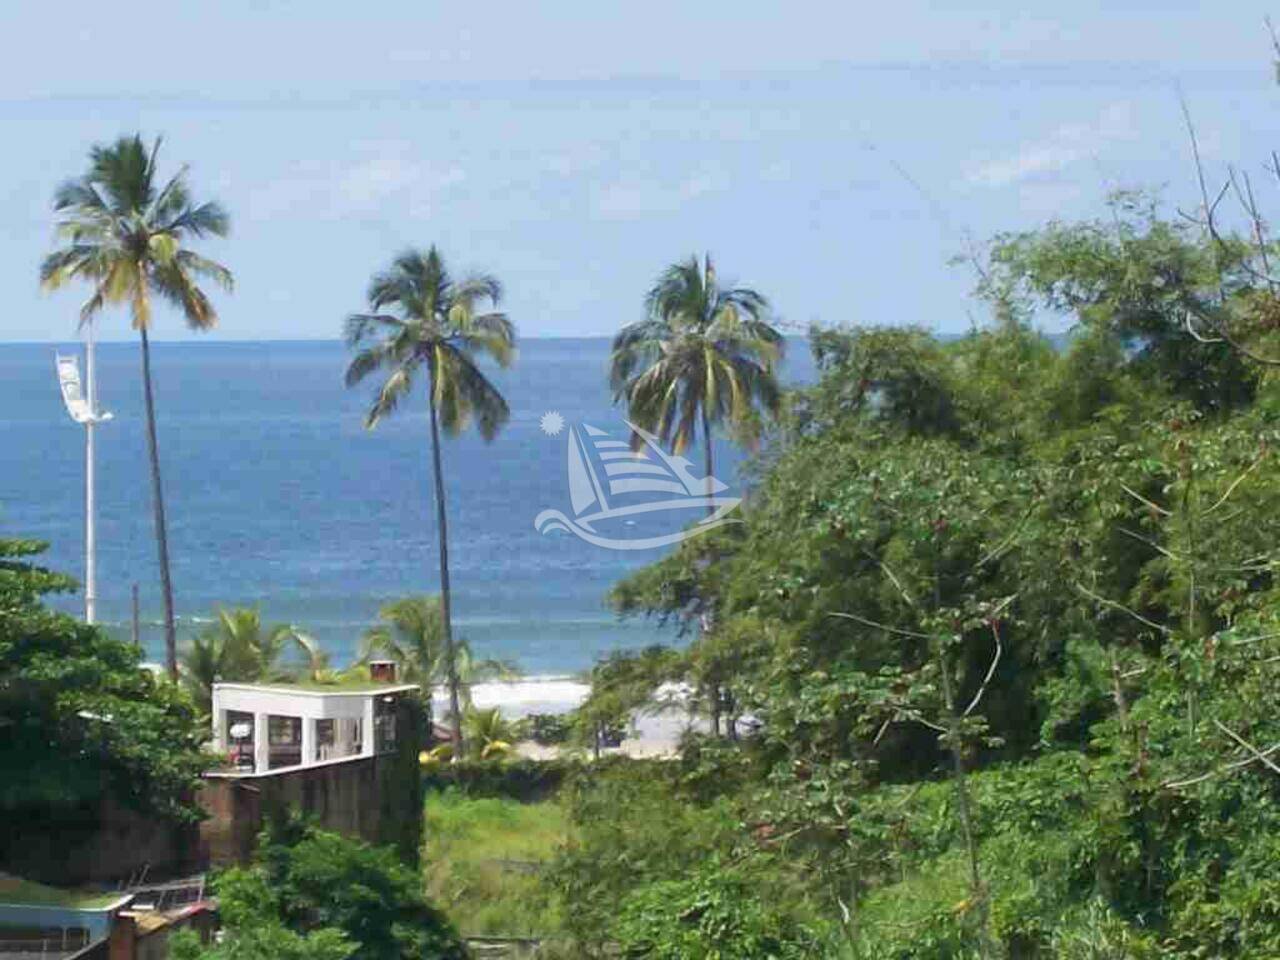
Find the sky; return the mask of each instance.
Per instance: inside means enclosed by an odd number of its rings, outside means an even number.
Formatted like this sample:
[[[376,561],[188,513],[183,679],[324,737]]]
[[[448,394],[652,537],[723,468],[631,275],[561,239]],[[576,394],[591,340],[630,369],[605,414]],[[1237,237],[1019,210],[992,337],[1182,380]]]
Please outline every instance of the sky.
[[[1234,164],[1259,176],[1277,138],[1280,98],[1262,4],[1134,0],[844,3],[667,2],[623,3],[287,3],[223,0],[216,4],[28,4],[0,0],[0,341],[65,341],[73,338],[82,291],[43,295],[35,282],[39,260],[53,245],[51,197],[58,182],[83,171],[89,146],[127,132],[164,136],[163,170],[186,164],[196,198],[219,200],[232,214],[231,236],[200,248],[234,270],[236,291],[216,298],[221,320],[211,339],[330,339],[339,335],[343,315],[362,308],[367,279],[405,247],[438,244],[455,273],[484,269],[503,280],[506,308],[523,336],[604,336],[640,316],[645,292],[665,264],[710,250],[722,279],[761,290],[783,324],[910,324],[953,334],[985,320],[971,270],[948,261],[1000,232],[1101,215],[1108,190],[1160,188],[1171,209],[1195,205],[1194,175],[1178,100],[1180,89],[1193,115],[1211,176]],[[189,338],[179,317],[163,311],[155,318],[157,339]],[[104,339],[131,337],[126,315],[110,311],[99,324]],[[1270,181],[1263,200],[1280,209],[1280,183]]]

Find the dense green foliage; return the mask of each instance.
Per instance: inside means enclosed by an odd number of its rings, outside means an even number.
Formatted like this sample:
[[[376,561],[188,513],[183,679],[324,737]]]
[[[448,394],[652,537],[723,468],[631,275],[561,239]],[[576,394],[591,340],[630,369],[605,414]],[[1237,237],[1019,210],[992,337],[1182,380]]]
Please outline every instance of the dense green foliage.
[[[556,794],[570,777],[582,771],[583,763],[575,757],[541,761],[516,757],[498,762],[461,759],[449,764],[434,764],[424,769],[422,778],[425,790],[440,792],[456,791],[473,798],[501,798],[527,803],[539,802]]]
[[[216,891],[223,916],[224,943],[203,949],[189,939],[177,954],[180,960],[226,960],[275,956],[319,957],[323,960],[383,960],[402,957],[417,960],[462,960],[467,952],[448,920],[424,899],[421,875],[401,863],[392,849],[372,846],[312,827],[299,819],[279,821],[265,832],[253,865],[224,872],[217,878]]]
[[[104,800],[176,822],[189,822],[197,816],[193,790],[208,759],[199,751],[204,732],[187,697],[140,666],[140,650],[41,604],[42,595],[74,589],[74,582],[33,562],[45,545],[34,541],[0,540],[0,771],[0,814],[10,823],[21,823],[24,830],[3,832],[14,843],[46,830],[65,833],[73,823],[93,827]]]
[[[207,715],[211,709],[213,683],[218,681],[277,682],[301,676],[314,680],[324,672],[327,658],[314,639],[297,627],[289,624],[263,625],[259,609],[251,607],[218,608],[213,623],[201,631],[182,652],[179,665],[180,678],[196,703]],[[289,662],[289,652],[301,655],[302,663]]]
[[[1274,957],[1280,950],[1280,890],[1275,881],[1280,829],[1280,652],[1276,597],[1280,385],[1249,354],[1270,348],[1278,304],[1254,261],[1262,254],[1233,239],[1205,240],[1192,223],[1161,221],[1143,197],[1119,196],[1109,220],[998,238],[981,270],[994,324],[950,343],[916,330],[814,330],[811,339],[820,382],[787,398],[788,412],[761,458],[741,523],[693,540],[613,591],[618,610],[676,620],[694,639],[680,655],[627,657],[609,667],[630,699],[674,677],[690,681],[724,735],[690,739],[675,773],[659,778],[623,767],[581,780],[572,807],[575,835],[554,876],[572,903],[636,904],[634,910],[581,910],[582,942],[620,941],[639,956],[695,955],[714,939],[680,911],[717,902],[744,875],[764,906],[789,916],[766,926],[824,933],[826,955],[868,957]],[[1037,334],[1030,322],[1057,313],[1074,325],[1065,343]],[[783,946],[750,946],[724,955],[779,956]],[[759,720],[760,731],[747,736],[737,716]],[[744,936],[758,907],[743,899]]]

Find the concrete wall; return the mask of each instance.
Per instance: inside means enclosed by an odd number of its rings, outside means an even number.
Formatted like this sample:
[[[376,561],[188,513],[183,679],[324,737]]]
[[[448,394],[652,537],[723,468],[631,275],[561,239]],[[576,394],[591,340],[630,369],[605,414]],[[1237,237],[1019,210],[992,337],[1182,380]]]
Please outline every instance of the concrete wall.
[[[209,818],[200,825],[202,851],[212,866],[246,862],[249,858],[266,819],[272,812],[292,808],[311,814],[322,828],[374,842],[379,841],[382,806],[380,800],[394,759],[393,755],[348,758],[307,767],[293,768],[263,775],[212,776],[207,779],[199,799]]]

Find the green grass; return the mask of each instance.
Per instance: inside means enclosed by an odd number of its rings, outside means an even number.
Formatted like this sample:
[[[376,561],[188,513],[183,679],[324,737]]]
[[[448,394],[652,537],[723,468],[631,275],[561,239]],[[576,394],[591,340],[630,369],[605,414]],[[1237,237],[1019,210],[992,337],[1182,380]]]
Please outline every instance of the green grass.
[[[107,907],[121,899],[122,895],[117,892],[105,893],[56,888],[0,873],[0,903],[82,909],[98,909]]]
[[[424,870],[428,897],[445,911],[463,933],[471,935],[544,936],[557,934],[561,927],[561,906],[556,895],[542,883],[540,869],[564,842],[568,829],[565,814],[556,801],[527,804],[504,798],[469,798],[456,790],[428,793],[425,811],[425,847]]]

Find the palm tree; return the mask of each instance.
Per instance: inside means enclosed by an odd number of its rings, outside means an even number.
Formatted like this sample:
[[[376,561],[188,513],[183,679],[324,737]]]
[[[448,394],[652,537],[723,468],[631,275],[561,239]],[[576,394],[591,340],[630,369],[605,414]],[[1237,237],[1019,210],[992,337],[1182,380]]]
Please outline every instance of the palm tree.
[[[385,656],[396,662],[399,677],[403,682],[419,684],[428,696],[436,685],[449,682],[450,673],[447,654],[441,596],[413,596],[394,601],[383,606],[378,613],[382,622],[370,628],[364,635],[360,659],[362,663],[379,656]],[[465,713],[471,706],[470,688],[474,684],[493,679],[514,679],[519,673],[511,664],[500,660],[475,657],[465,638],[454,641],[454,673],[457,679],[459,704]]]
[[[465,724],[474,754],[478,759],[485,760],[505,757],[512,753],[518,738],[518,729],[515,724],[503,717],[499,708],[477,709],[469,706],[464,717]]]
[[[373,277],[368,293],[371,312],[349,316],[345,330],[348,346],[357,351],[346,372],[346,384],[353,387],[377,370],[386,374],[366,417],[366,426],[371,429],[384,417],[393,412],[409,393],[419,372],[426,374],[434,488],[439,540],[439,564],[444,655],[450,694],[452,733],[456,744],[463,744],[456,651],[452,635],[446,504],[441,459],[440,430],[456,436],[475,418],[483,438],[490,442],[510,416],[505,399],[475,363],[478,356],[488,356],[504,368],[514,357],[515,328],[504,313],[478,310],[483,303],[496,308],[501,298],[501,285],[491,276],[480,275],[454,282],[434,245],[425,254],[411,249],[397,257],[388,270]]]
[[[195,637],[182,656],[181,676],[196,703],[206,712],[210,709],[213,683],[220,681],[280,681],[296,679],[300,673],[310,680],[316,680],[327,665],[327,656],[311,636],[291,624],[263,625],[260,612],[255,608],[218,609],[215,622]],[[301,669],[286,662],[285,655],[294,649],[304,658]]]
[[[83,325],[105,306],[129,304],[133,327],[140,335],[152,499],[163,603],[166,661],[171,678],[177,680],[176,630],[166,523],[157,441],[149,343],[153,293],[180,309],[190,329],[206,330],[215,325],[218,315],[197,281],[203,277],[230,291],[233,277],[225,267],[190,250],[187,242],[210,235],[225,236],[229,217],[217,203],[195,204],[188,192],[185,166],[164,183],[157,176],[158,138],[148,151],[138,134],[91,148],[88,172],[59,186],[54,200],[59,235],[66,245],[47,256],[40,268],[41,287],[53,291],[76,279],[89,283],[92,292],[80,311]]]
[[[757,291],[741,288],[721,289],[708,254],[701,265],[695,256],[668,267],[647,296],[646,318],[623,328],[613,340],[610,379],[616,402],[625,400],[630,421],[681,453],[695,440],[700,425],[705,451],[705,467],[709,494],[713,486],[712,425],[725,423],[739,439],[754,440],[753,423],[758,409],[776,415],[781,397],[774,372],[783,350],[783,336],[767,321],[768,303]],[[642,438],[633,434],[633,444],[639,447]]]

